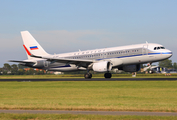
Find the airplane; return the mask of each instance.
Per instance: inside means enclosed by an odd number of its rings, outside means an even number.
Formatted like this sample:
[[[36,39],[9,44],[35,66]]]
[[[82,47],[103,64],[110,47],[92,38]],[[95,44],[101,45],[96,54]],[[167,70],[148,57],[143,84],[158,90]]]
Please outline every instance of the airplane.
[[[21,33],[23,41],[23,46],[26,51],[26,53],[28,58],[29,59],[20,61],[18,60],[11,60],[8,62],[17,62],[22,65],[30,67],[35,68],[43,69],[49,71],[59,71],[63,72],[70,71],[83,71],[81,70],[87,71],[84,75],[85,78],[88,79],[92,78],[92,74],[88,71],[92,70],[95,72],[105,73],[104,76],[106,78],[110,78],[113,76],[110,72],[112,69],[117,68],[126,72],[136,72],[140,70],[140,65],[143,64],[156,62],[170,58],[172,56],[172,52],[161,45],[159,44],[153,43],[149,43],[147,42],[143,44],[139,44],[124,46],[106,48],[90,50],[81,51],[81,50],[74,52],[59,54],[48,54],[40,45],[28,31],[22,31]]]

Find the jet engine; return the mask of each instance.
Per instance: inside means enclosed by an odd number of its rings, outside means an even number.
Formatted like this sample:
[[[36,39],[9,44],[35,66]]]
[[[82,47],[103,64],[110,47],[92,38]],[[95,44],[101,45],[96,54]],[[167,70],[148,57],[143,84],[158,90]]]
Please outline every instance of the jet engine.
[[[31,67],[44,68],[42,67],[46,67],[51,63],[49,61],[43,60],[38,60],[34,62],[36,63]]]
[[[111,71],[112,67],[111,63],[108,61],[101,61],[99,62],[93,63],[92,69],[94,70],[92,71],[99,72],[106,72]]]
[[[126,72],[136,72],[140,70],[140,64],[136,64],[138,65],[127,65],[117,68],[120,70],[122,70]]]

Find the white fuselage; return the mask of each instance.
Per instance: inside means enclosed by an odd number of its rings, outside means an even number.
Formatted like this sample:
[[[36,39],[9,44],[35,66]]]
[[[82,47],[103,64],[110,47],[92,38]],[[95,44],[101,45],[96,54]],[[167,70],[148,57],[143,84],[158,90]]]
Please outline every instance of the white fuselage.
[[[117,68],[121,66],[138,64],[149,63],[155,62],[166,59],[172,56],[172,52],[170,50],[166,49],[161,45],[159,44],[149,43],[147,44],[141,44],[125,46],[108,48],[99,49],[83,51],[74,52],[62,54],[50,55],[49,56],[53,58],[57,58],[74,59],[78,59],[93,60],[93,62],[103,61],[107,61],[111,62],[112,66],[112,68]],[[42,61],[44,65],[43,69],[45,69],[55,71],[66,71],[81,70],[85,70],[87,69],[83,67],[79,67],[79,65],[77,65],[70,63],[63,63],[44,61],[42,59]],[[159,46],[159,49],[155,49],[156,47],[158,48]]]

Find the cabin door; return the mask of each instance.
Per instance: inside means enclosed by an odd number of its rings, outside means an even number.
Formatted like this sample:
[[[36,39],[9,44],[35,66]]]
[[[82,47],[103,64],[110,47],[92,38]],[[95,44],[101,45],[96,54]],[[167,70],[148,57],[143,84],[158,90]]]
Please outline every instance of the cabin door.
[[[148,55],[148,45],[143,45],[142,52],[143,55]]]
[[[102,55],[103,55],[103,58],[107,58],[107,53],[106,53],[104,48]]]

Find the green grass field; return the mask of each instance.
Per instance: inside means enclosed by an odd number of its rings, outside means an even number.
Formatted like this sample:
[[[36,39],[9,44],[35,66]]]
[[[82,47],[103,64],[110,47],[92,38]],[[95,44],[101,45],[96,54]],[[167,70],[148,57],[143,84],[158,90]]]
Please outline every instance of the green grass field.
[[[177,116],[118,116],[102,115],[80,115],[64,114],[11,114],[5,113],[7,114],[1,113],[0,114],[0,119],[3,120],[176,120],[177,118]]]
[[[84,74],[62,74],[60,75],[0,75],[0,79],[51,79],[64,78],[68,79],[66,78],[84,78]],[[162,78],[177,78],[177,74],[176,73],[172,73],[174,74],[171,74],[171,76],[165,76],[165,74],[137,74],[136,78],[137,77],[144,78],[157,78],[155,77]],[[112,78],[132,78],[132,74],[112,74]],[[104,78],[104,73],[102,74],[92,74],[93,78]]]
[[[156,111],[173,112],[177,112],[177,81],[81,81],[74,81],[70,82],[0,82],[0,109],[29,109],[52,110],[93,110],[114,111]]]

